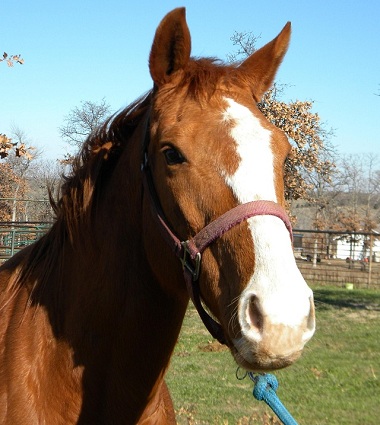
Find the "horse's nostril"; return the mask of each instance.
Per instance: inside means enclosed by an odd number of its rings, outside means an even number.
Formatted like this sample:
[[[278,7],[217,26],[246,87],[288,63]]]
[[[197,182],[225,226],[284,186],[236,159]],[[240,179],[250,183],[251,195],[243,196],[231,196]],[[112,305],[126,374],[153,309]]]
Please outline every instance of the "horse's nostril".
[[[252,295],[249,301],[248,306],[248,314],[249,318],[248,322],[251,326],[251,328],[259,333],[262,333],[264,320],[263,319],[263,315],[260,308],[258,298],[254,295]]]

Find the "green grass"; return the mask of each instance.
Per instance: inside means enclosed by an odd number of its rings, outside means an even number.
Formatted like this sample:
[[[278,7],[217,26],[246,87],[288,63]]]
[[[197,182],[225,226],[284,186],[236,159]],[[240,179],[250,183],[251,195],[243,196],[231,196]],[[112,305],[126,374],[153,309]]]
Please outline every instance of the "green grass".
[[[288,369],[275,372],[280,384],[278,395],[300,425],[374,425],[379,423],[380,401],[380,292],[365,290],[348,291],[343,289],[321,287],[314,288],[316,303],[317,333],[307,346],[301,359]],[[175,351],[167,378],[177,413],[178,424],[237,424],[241,425],[256,424],[279,424],[269,409],[261,402],[256,401],[252,395],[252,382],[247,378],[241,381],[235,378],[236,366],[229,351],[212,341],[194,309],[189,307],[180,338]]]

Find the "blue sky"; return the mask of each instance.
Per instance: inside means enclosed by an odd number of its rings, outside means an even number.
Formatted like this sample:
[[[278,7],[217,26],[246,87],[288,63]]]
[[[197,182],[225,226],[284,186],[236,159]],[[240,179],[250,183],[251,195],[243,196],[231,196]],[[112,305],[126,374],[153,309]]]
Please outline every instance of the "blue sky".
[[[174,7],[186,6],[188,22],[192,36],[192,55],[197,56],[215,56],[225,60],[227,54],[234,51],[230,38],[234,31],[251,31],[260,37],[258,48],[275,37],[287,21],[291,21],[293,30],[290,48],[277,77],[277,81],[291,85],[286,91],[286,100],[315,100],[314,108],[326,125],[335,129],[333,143],[341,153],[379,153],[380,113],[380,97],[373,95],[380,92],[380,2],[372,0],[352,1],[323,0],[302,2],[298,0],[235,1],[217,0],[148,1],[110,0],[67,0],[63,1],[41,0],[0,0],[1,32],[0,49],[10,54],[22,54],[26,64],[8,68],[5,63],[0,63],[0,133],[10,133],[12,125],[19,127],[28,135],[31,142],[44,150],[44,156],[52,159],[62,156],[66,150],[58,131],[68,113],[82,101],[90,100],[97,102],[105,98],[115,112],[152,87],[147,62],[155,30],[163,16]]]

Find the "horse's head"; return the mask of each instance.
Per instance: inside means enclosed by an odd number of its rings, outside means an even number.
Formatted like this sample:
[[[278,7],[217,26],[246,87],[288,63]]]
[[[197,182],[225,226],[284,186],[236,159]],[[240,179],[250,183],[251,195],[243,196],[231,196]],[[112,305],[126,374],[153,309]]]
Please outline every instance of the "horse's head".
[[[238,205],[257,200],[266,200],[284,206],[283,165],[291,146],[284,133],[270,123],[258,110],[257,103],[272,83],[278,67],[287,49],[290,36],[290,24],[271,42],[253,54],[238,66],[224,66],[212,60],[190,58],[190,35],[186,22],[184,9],[176,9],[167,15],[158,27],[150,55],[150,70],[154,83],[150,121],[148,156],[155,190],[169,226],[183,240],[190,239],[209,223]],[[206,249],[203,254],[199,283],[203,301],[222,326],[226,340],[237,362],[247,369],[258,370],[276,369],[289,365],[299,356],[305,344],[313,335],[315,324],[312,292],[303,279],[295,263],[289,231],[280,218],[272,215],[261,215],[248,218],[226,232]],[[157,275],[163,283],[175,274],[161,254],[166,249],[156,245],[157,238],[148,242],[155,245],[148,248]]]

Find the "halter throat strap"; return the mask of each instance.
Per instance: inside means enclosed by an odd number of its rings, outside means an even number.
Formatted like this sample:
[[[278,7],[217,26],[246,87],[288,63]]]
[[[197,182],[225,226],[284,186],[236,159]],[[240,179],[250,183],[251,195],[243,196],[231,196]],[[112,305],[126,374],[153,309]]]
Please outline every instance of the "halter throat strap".
[[[213,337],[223,344],[229,345],[223,331],[222,326],[207,313],[202,304],[202,299],[199,282],[202,254],[206,248],[232,228],[251,217],[268,215],[277,217],[283,221],[292,239],[292,229],[290,221],[284,209],[273,201],[259,200],[238,205],[217,218],[208,224],[193,237],[185,241],[181,241],[170,227],[164,213],[154,185],[153,178],[149,164],[148,149],[150,141],[150,113],[148,113],[143,144],[141,170],[142,170],[144,190],[148,193],[153,216],[163,237],[175,255],[180,259],[184,273],[184,277],[189,295],[205,326]]]

